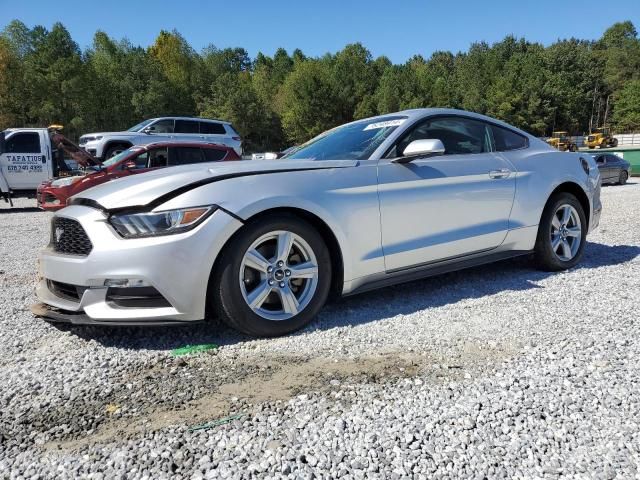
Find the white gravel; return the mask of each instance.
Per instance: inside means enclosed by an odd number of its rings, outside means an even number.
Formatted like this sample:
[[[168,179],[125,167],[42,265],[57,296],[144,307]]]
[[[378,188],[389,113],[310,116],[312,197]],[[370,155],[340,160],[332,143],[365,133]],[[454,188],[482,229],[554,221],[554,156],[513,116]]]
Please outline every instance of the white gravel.
[[[364,478],[633,478],[640,478],[640,182],[603,188],[604,211],[600,228],[591,235],[581,267],[554,275],[534,270],[526,259],[505,262],[336,301],[304,332],[280,339],[252,340],[216,325],[149,329],[56,327],[34,318],[29,312],[37,270],[36,251],[47,242],[50,213],[0,207],[0,478],[295,478],[331,477]],[[174,358],[170,350],[185,344],[220,343],[219,351]],[[239,413],[242,417],[208,429],[190,431],[188,427]],[[18,207],[31,207],[34,200],[20,200]]]

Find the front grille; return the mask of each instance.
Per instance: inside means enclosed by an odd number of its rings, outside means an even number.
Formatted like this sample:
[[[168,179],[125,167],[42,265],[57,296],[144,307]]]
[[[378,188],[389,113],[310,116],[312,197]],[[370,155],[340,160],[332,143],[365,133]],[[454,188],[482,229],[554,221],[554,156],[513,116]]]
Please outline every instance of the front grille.
[[[91,252],[93,246],[86,233],[83,227],[75,220],[63,217],[54,217],[52,221],[51,237],[51,241],[54,251],[61,253],[85,256]]]
[[[79,302],[83,294],[87,287],[68,284],[47,279],[47,285],[50,291],[55,295],[66,300],[70,300],[75,302]]]

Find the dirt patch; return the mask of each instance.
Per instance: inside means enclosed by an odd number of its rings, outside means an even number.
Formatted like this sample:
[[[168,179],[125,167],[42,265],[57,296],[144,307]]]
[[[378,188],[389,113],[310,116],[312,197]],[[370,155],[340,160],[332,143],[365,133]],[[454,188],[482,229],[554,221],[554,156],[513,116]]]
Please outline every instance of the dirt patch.
[[[391,352],[354,358],[342,357],[338,358],[283,356],[274,356],[266,359],[257,355],[236,361],[234,367],[238,379],[211,386],[211,391],[191,401],[175,406],[165,405],[144,410],[134,416],[118,416],[118,405],[106,404],[103,411],[104,420],[97,429],[86,436],[67,440],[49,442],[42,447],[51,450],[76,450],[92,444],[100,444],[178,425],[198,425],[233,414],[242,412],[251,415],[252,410],[258,405],[271,402],[286,401],[302,393],[323,392],[337,389],[346,384],[364,384],[392,382],[398,379],[420,375],[437,384],[444,380],[468,378],[471,372],[477,374],[508,357],[513,351],[508,347],[478,349],[471,343],[459,352],[459,356],[445,359],[432,357],[425,353],[403,352]],[[184,369],[194,372],[201,371],[203,363],[218,370],[221,366],[202,356]],[[143,375],[147,383],[163,382],[162,376],[154,376],[147,372]],[[156,374],[162,371],[154,368]]]
[[[356,358],[310,358],[283,356],[266,359],[244,360],[236,367],[238,371],[251,372],[237,381],[221,384],[211,392],[178,408],[166,407],[156,408],[135,417],[122,417],[118,415],[118,405],[108,404],[104,406],[105,421],[90,435],[80,438],[45,443],[42,448],[57,450],[74,450],[95,443],[105,443],[115,439],[131,436],[147,431],[155,431],[174,425],[196,425],[240,411],[250,413],[254,406],[267,402],[286,401],[303,392],[320,392],[335,388],[344,382],[355,383],[378,383],[418,374],[428,361],[425,355],[389,353]]]

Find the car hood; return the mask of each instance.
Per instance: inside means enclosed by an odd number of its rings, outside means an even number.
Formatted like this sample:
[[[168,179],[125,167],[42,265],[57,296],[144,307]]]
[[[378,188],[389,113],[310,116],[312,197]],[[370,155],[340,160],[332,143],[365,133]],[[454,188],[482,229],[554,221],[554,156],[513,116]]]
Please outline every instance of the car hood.
[[[97,186],[78,194],[71,199],[71,204],[92,204],[108,210],[115,210],[139,207],[148,207],[159,199],[170,197],[208,183],[242,176],[293,171],[352,167],[358,164],[358,160],[304,160],[299,160],[215,162],[165,168],[141,174],[134,175]]]

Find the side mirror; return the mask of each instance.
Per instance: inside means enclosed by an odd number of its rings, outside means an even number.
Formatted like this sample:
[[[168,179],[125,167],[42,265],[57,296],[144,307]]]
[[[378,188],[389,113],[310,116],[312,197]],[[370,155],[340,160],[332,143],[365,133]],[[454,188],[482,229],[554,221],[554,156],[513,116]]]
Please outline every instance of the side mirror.
[[[150,134],[154,132],[155,131],[155,127],[153,126],[148,126],[143,129],[142,132],[146,134]]]
[[[0,132],[0,154],[5,153],[6,151],[6,143],[5,132]]]
[[[402,153],[404,155],[393,160],[394,163],[408,163],[419,158],[426,158],[438,155],[441,155],[445,153],[445,148],[441,140],[437,139],[423,139],[419,140],[415,140],[409,143]]]
[[[137,168],[137,165],[135,161],[126,161],[123,167],[124,170],[133,170]]]

